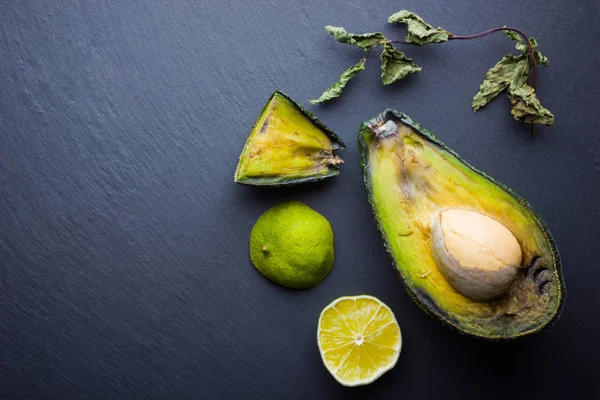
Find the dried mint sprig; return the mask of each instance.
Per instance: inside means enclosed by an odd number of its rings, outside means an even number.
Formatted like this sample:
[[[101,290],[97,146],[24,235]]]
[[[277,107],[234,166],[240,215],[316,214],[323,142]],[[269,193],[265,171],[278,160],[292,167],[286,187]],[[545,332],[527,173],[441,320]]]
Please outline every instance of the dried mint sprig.
[[[536,95],[537,75],[537,65],[548,66],[548,59],[537,50],[538,44],[534,37],[530,38],[518,29],[504,26],[469,36],[457,36],[439,27],[435,28],[413,12],[402,10],[388,17],[388,22],[406,24],[407,34],[404,40],[389,40],[380,32],[358,34],[350,33],[341,27],[326,26],[326,30],[339,42],[359,47],[367,53],[359,62],[343,72],[339,79],[316,100],[309,100],[316,105],[340,97],[348,82],[360,72],[364,70],[367,58],[375,47],[382,47],[381,58],[381,81],[386,85],[421,71],[421,67],[417,65],[392,44],[410,44],[419,46],[434,43],[441,43],[453,40],[468,40],[480,38],[502,30],[510,38],[516,41],[516,48],[520,54],[505,54],[501,60],[487,72],[478,92],[473,99],[472,107],[475,112],[492,100],[499,94],[506,90],[511,106],[511,113],[517,121],[532,124],[532,136],[535,136],[535,124],[554,125],[554,116],[550,111],[542,106]],[[530,70],[534,71],[530,77]]]

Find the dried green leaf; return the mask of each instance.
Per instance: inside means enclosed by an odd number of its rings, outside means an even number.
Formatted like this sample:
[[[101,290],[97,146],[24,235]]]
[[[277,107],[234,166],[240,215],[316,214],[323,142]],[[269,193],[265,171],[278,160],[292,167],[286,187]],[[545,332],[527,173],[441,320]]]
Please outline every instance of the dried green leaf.
[[[533,37],[529,37],[529,41],[532,47],[532,48],[536,48],[538,47],[538,43],[536,39]]]
[[[534,54],[535,61],[536,59],[537,64],[544,66],[548,66],[548,59],[547,57],[542,55],[540,51],[536,50],[532,53]]]
[[[318,99],[314,100],[308,100],[314,104],[318,104],[323,103],[334,98],[341,96],[343,90],[349,81],[356,75],[360,72],[364,70],[364,63],[365,62],[361,61],[344,71],[336,82],[321,95]]]
[[[516,120],[525,123],[552,125],[554,124],[554,115],[547,109],[542,106],[536,96],[535,91],[532,87],[525,83],[524,85],[512,88],[512,84],[509,88],[508,94],[511,104],[511,113]]]
[[[422,68],[412,62],[412,59],[406,57],[404,53],[397,50],[395,47],[388,43],[386,43],[380,57],[381,61],[381,68],[382,72],[381,76],[381,80],[385,85],[390,84],[398,80],[402,79],[411,74],[420,72]]]
[[[528,53],[527,52],[527,46],[523,41],[521,36],[517,33],[513,31],[504,31],[505,35],[511,39],[517,41],[515,46],[517,50],[524,54]],[[533,54],[537,64],[544,66],[548,66],[548,58],[542,55],[540,51],[534,50]],[[538,46],[537,40],[533,37],[529,37],[529,41],[532,47],[532,49],[536,49]]]
[[[503,30],[504,34],[511,39],[516,41],[518,42],[522,42],[522,40],[521,36],[517,32],[509,30]],[[506,26],[503,27],[506,28]]]
[[[533,54],[537,64],[544,66],[548,66],[548,58],[542,55],[542,53],[538,50],[533,50]],[[527,48],[525,44],[520,42],[515,45],[517,50],[521,51],[525,55],[527,51]],[[529,41],[532,47],[532,49],[536,49],[538,46],[538,41],[533,37],[529,37]]]
[[[535,91],[532,87],[528,85],[529,71],[529,65],[526,53],[518,55],[507,54],[496,65],[487,72],[484,81],[480,86],[480,90],[476,95],[473,100],[472,106],[475,111],[484,106],[504,90],[508,89],[507,91],[511,104],[511,113],[516,120],[526,123],[553,125],[554,121],[554,117],[552,113],[541,105],[536,96]]]
[[[518,51],[522,53],[526,53],[527,49],[527,47],[524,43],[520,42],[516,44],[515,47]]]
[[[403,23],[407,24],[407,35],[405,38],[405,42],[420,45],[431,43],[439,43],[447,41],[451,33],[439,27],[435,28],[424,21],[424,20],[414,13],[406,10],[402,10],[388,17],[388,23]]]
[[[518,88],[523,86],[528,83],[529,73],[529,65],[527,61],[527,56],[523,54],[517,57],[521,57],[521,61],[515,64],[512,69],[512,74],[510,80],[509,88]]]
[[[548,59],[545,55],[544,57],[541,52],[537,50],[534,50],[533,53],[534,58],[537,64],[540,65],[544,66],[548,66]],[[527,54],[527,50],[525,45],[520,43],[516,45],[516,48],[524,54]]]
[[[488,103],[504,90],[510,86],[514,78],[515,72],[522,73],[523,67],[527,68],[527,61],[526,56],[522,55],[517,56],[510,54],[505,54],[503,58],[493,67],[487,71],[484,81],[480,86],[480,89],[473,99],[472,105],[474,112]],[[526,80],[527,75],[524,76]]]
[[[365,51],[369,49],[374,43],[379,41],[386,40],[385,36],[381,32],[377,32],[358,34],[349,33],[342,27],[326,26],[325,28],[329,34],[333,35],[336,40],[342,43],[359,46]]]

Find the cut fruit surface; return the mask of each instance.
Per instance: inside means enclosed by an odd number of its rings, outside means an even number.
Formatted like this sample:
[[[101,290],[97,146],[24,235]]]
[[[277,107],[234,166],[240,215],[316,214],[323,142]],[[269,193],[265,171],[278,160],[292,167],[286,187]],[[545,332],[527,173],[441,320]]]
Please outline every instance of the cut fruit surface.
[[[345,386],[356,386],[369,384],[394,367],[398,359],[402,344],[401,331],[393,313],[389,307],[375,297],[364,295],[340,297],[324,308],[319,319],[317,336],[319,349],[324,365],[338,382]]]
[[[271,186],[286,185],[319,180],[338,175],[340,166],[343,162],[334,152],[345,147],[343,143],[333,132],[306,110],[288,96],[277,90],[267,102],[247,140],[239,160],[234,179],[236,183],[252,185]]]

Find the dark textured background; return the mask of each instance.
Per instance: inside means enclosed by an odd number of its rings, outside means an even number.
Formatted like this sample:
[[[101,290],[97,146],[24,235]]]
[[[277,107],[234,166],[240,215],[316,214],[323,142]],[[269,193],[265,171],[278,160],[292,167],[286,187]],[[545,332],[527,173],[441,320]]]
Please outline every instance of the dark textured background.
[[[165,1],[1,1],[0,9],[0,399],[152,399],[510,398],[556,398],[600,391],[599,249],[600,231],[599,38],[600,14],[597,0],[573,2],[555,0],[475,2],[463,1]],[[406,112],[476,166],[523,194],[545,218],[561,250],[568,295],[562,318],[544,335],[508,343],[489,343],[460,336],[429,319],[406,295],[378,237],[362,184],[355,136],[360,123],[388,106]],[[302,102],[319,95],[341,71],[361,58],[361,51],[337,43],[322,29],[325,24],[342,25],[353,31],[381,30],[392,37],[403,37],[402,28],[387,26],[387,16],[405,7],[457,34],[471,34],[507,23],[537,37],[551,65],[540,70],[539,98],[556,116],[555,128],[539,127],[537,140],[529,138],[529,128],[512,120],[505,95],[475,115],[469,105],[486,70],[514,45],[500,33],[480,40],[407,49],[424,72],[387,88],[379,84],[379,62],[375,57],[338,102],[309,108],[347,142],[341,176],[323,183],[282,190],[262,190],[234,185],[232,177],[241,148],[263,104],[276,87]],[[335,297],[363,293],[375,295],[392,307],[403,329],[404,347],[397,367],[369,387],[346,389],[337,384],[321,364],[314,335],[320,310]],[[336,235],[336,259],[332,273],[318,288],[308,291],[285,290],[264,279],[249,262],[247,243],[250,228],[261,213],[284,198],[301,200],[329,218]]]

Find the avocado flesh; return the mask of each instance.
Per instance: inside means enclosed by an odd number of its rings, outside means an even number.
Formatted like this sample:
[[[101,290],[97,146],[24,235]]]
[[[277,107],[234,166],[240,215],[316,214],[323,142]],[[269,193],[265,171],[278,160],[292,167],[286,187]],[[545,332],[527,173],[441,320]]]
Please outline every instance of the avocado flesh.
[[[386,110],[376,118],[361,125],[359,136],[365,182],[377,223],[388,252],[408,291],[419,306],[435,317],[464,333],[491,339],[508,339],[534,333],[549,325],[558,317],[565,295],[558,252],[551,236],[541,219],[521,197],[483,173],[473,168],[431,134],[405,115],[393,110]],[[493,218],[508,228],[517,238],[523,253],[522,262],[514,282],[503,296],[487,301],[475,301],[461,294],[450,285],[436,265],[430,242],[431,227],[439,211],[452,208],[475,211]]]
[[[246,143],[239,160],[235,175],[235,182],[256,185],[280,185],[297,183],[322,179],[340,174],[338,167],[343,161],[333,152],[344,147],[340,139],[331,131],[285,94],[275,91],[263,109]]]

